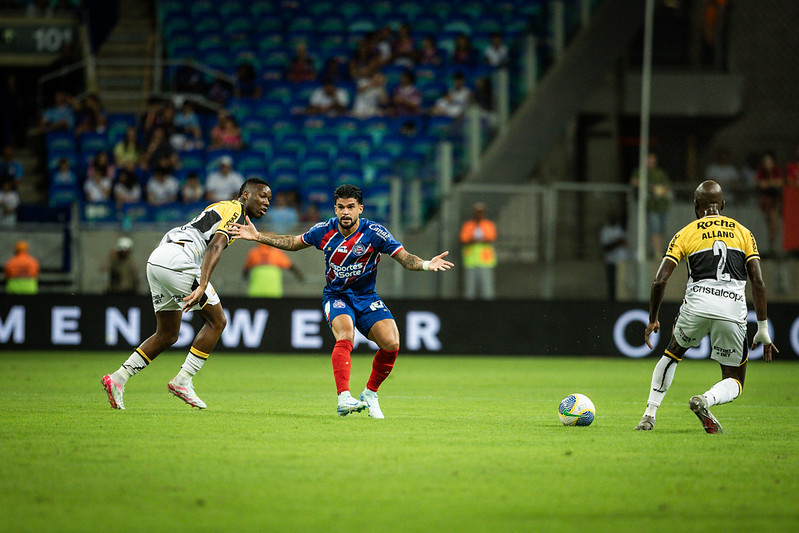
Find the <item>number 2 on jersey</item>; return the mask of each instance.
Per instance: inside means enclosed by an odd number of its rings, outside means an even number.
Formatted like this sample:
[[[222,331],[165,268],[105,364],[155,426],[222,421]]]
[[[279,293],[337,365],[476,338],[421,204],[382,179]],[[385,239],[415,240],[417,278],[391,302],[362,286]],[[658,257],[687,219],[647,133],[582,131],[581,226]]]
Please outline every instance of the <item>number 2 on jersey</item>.
[[[724,270],[726,266],[727,258],[727,246],[722,240],[716,240],[713,245],[713,252],[714,256],[719,256],[719,260],[716,269],[716,279],[719,281],[730,281],[731,277],[729,273],[725,273]]]

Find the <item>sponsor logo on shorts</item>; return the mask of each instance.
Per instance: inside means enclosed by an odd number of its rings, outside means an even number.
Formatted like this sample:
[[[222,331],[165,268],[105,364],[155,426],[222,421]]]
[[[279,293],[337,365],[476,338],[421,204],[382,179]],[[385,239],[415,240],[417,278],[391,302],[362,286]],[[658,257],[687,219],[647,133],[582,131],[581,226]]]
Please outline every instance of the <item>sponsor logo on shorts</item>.
[[[345,303],[341,300],[335,300],[333,303],[333,307],[337,309],[341,309],[345,308]]]
[[[677,326],[676,331],[682,341],[686,343],[690,343],[695,341],[696,339],[686,334],[682,328]]]
[[[353,248],[352,252],[354,256],[359,256],[363,255],[366,251],[367,248],[361,243],[357,243]]]
[[[698,294],[699,293],[726,298],[738,302],[742,302],[745,298],[744,294],[731,291],[726,289],[716,288],[698,285],[694,285],[690,290],[694,293]]]
[[[730,357],[735,354],[736,350],[734,349],[729,349],[721,348],[717,346],[713,346],[713,350],[714,352],[717,356],[726,358]]]

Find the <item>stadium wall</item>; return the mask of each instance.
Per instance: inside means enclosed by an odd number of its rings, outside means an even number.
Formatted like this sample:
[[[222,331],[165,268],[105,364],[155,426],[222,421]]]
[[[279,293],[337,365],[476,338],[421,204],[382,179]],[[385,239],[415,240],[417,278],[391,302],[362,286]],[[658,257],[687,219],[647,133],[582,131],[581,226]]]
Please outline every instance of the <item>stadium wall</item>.
[[[651,350],[643,344],[643,332],[649,315],[644,306],[583,301],[503,301],[491,302],[424,300],[397,300],[388,302],[400,329],[403,354],[556,355],[581,355],[641,357],[661,353],[668,343],[670,327],[678,308],[675,304],[665,304],[661,316],[662,332],[654,338],[655,349]],[[3,350],[118,350],[126,353],[155,331],[155,317],[148,297],[121,297],[50,295],[46,298],[5,295],[0,304],[0,345]],[[333,337],[327,330],[319,299],[283,299],[277,300],[226,298],[224,303],[229,322],[216,350],[222,351],[253,352],[329,353],[333,346]],[[769,307],[772,335],[781,352],[774,359],[795,360],[799,357],[799,304],[774,304]],[[187,314],[176,347],[187,348],[201,323],[201,318]],[[706,338],[700,347],[689,351],[686,357],[700,359],[709,357],[709,343]],[[372,352],[376,347],[360,336],[356,341],[356,352]],[[762,358],[762,348],[750,353],[750,359]],[[755,321],[754,313],[750,312],[750,321]]]

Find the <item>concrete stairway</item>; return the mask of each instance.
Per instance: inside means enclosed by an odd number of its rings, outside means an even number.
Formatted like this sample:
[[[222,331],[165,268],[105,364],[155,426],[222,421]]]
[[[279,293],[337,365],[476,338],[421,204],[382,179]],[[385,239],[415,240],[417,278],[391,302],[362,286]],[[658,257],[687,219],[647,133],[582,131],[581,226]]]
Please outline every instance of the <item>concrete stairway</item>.
[[[120,4],[119,22],[107,41],[102,46],[97,56],[97,88],[108,112],[139,112],[145,98],[152,91],[152,68],[141,64],[141,60],[147,60],[153,57],[154,36],[152,14],[148,3],[123,0]]]

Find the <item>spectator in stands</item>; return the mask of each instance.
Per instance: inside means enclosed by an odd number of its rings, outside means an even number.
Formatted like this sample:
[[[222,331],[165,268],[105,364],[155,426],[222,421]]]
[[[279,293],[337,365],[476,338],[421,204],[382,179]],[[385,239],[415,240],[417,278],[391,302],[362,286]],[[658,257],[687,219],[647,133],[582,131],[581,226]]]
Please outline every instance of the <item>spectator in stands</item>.
[[[158,97],[149,97],[146,108],[139,119],[138,129],[141,133],[143,137],[145,145],[149,145],[154,133],[155,129],[159,127],[163,123],[162,113],[163,103]]]
[[[480,298],[488,300],[495,298],[495,278],[494,273],[497,261],[493,243],[497,240],[496,226],[492,221],[486,218],[486,205],[480,202],[473,205],[472,217],[462,225],[460,233],[460,241],[462,245],[463,263],[465,274],[465,283],[464,296],[468,299]]]
[[[10,180],[17,189],[23,177],[23,167],[19,160],[14,157],[14,147],[9,144],[3,148],[3,157],[0,161],[0,184]]]
[[[21,240],[16,242],[14,249],[14,255],[4,266],[4,271],[6,282],[6,294],[38,294],[38,281],[40,273],[40,266],[39,261],[29,254],[29,247],[27,242]]]
[[[87,178],[84,184],[84,191],[87,202],[105,202],[110,200],[113,180],[104,173],[94,172],[87,176]]]
[[[666,171],[658,165],[658,158],[656,153],[649,153],[647,157],[647,179],[648,183],[647,206],[647,224],[652,246],[652,252],[656,258],[660,258],[665,251],[664,242],[664,237],[666,229],[666,221],[671,202],[673,198],[672,183]],[[635,168],[631,180],[631,184],[637,186],[639,179],[638,167]]]
[[[257,244],[249,251],[244,267],[244,276],[249,276],[249,281],[247,295],[251,297],[278,298],[283,297],[283,270],[289,270],[296,276],[299,281],[303,281],[304,277],[302,273],[292,262],[286,253],[279,249],[271,246]],[[274,231],[269,233],[274,235]]]
[[[101,133],[106,130],[107,122],[107,116],[99,96],[94,93],[90,93],[83,101],[76,103],[77,112],[76,115],[76,123],[75,134],[79,135],[86,132],[97,132]]]
[[[206,199],[211,202],[225,201],[234,199],[238,197],[239,189],[245,180],[241,174],[233,170],[233,159],[229,156],[224,156],[220,158],[218,170],[210,173],[207,179],[206,186]]]
[[[266,217],[272,231],[278,234],[287,234],[294,231],[295,227],[300,221],[298,210],[291,202],[290,195],[288,192],[279,192],[274,195],[274,200],[267,213]]]
[[[180,168],[180,160],[178,155],[165,135],[165,131],[161,126],[154,128],[152,137],[148,146],[141,158],[141,168],[146,169],[153,168],[157,165],[165,166],[172,170]]]
[[[75,126],[75,119],[73,107],[71,102],[72,98],[69,94],[63,91],[58,91],[55,96],[55,101],[53,106],[44,110],[39,127],[40,132],[45,133],[60,130],[73,130]]]
[[[90,179],[96,175],[113,180],[116,174],[116,167],[110,162],[108,153],[104,151],[99,151],[92,159],[87,169],[87,178]]]
[[[6,228],[15,226],[17,221],[17,211],[21,201],[20,195],[15,186],[13,181],[3,181],[0,187],[0,227]]]
[[[428,34],[423,37],[421,46],[417,53],[417,61],[419,65],[428,66],[436,66],[441,65],[444,61],[444,54],[436,45],[435,37],[431,34]]]
[[[472,91],[465,84],[465,77],[462,72],[458,71],[453,75],[453,84],[446,94],[436,101],[432,110],[432,114],[436,116],[446,116],[454,118],[460,117],[465,111],[472,101]]]
[[[376,32],[373,40],[375,49],[377,51],[378,65],[380,67],[389,63],[392,58],[392,29],[388,26],[384,26]]]
[[[456,36],[455,45],[452,56],[452,63],[455,65],[471,68],[477,66],[477,52],[473,48],[470,37],[464,33],[460,33]]]
[[[199,149],[203,147],[203,141],[201,125],[198,115],[194,112],[194,107],[191,102],[185,101],[181,107],[181,112],[174,118],[175,133],[172,137],[172,144],[178,150],[186,150]]]
[[[188,204],[196,203],[204,201],[205,195],[205,191],[199,177],[198,173],[194,171],[189,172],[181,189],[180,193],[182,202]]]
[[[774,254],[777,250],[777,237],[779,229],[779,225],[782,191],[784,180],[781,169],[777,163],[775,154],[771,151],[766,151],[761,158],[761,163],[757,171],[756,178],[757,187],[760,193],[759,206],[764,215],[768,228],[769,236],[769,252]]]
[[[486,64],[495,68],[501,68],[507,66],[509,55],[509,50],[506,44],[504,44],[502,34],[498,32],[493,32],[490,37],[490,44],[485,48],[483,53]]]
[[[369,77],[359,78],[357,81],[357,90],[353,107],[353,115],[359,118],[366,118],[383,114],[385,106],[389,103],[389,99],[386,87],[386,78],[380,71],[376,71]]]
[[[332,81],[327,79],[323,81],[323,86],[316,89],[311,93],[308,110],[308,114],[320,114],[337,115],[345,113],[349,104],[349,97],[347,91],[336,86]]]
[[[218,123],[212,128],[210,149],[228,149],[237,150],[241,149],[242,143],[242,133],[234,118],[224,110],[218,112]]]
[[[416,52],[414,40],[413,40],[411,27],[408,23],[404,23],[399,26],[396,37],[392,44],[392,55],[391,62],[395,65],[411,69],[415,67],[416,57]]]
[[[108,273],[108,283],[106,294],[113,295],[132,295],[138,293],[139,283],[139,267],[132,257],[133,240],[130,237],[124,236],[118,239],[115,246],[101,270]]]
[[[141,155],[137,142],[137,132],[135,127],[130,126],[126,128],[124,137],[116,144],[113,150],[114,162],[118,168],[126,168],[133,169],[140,163]]]
[[[146,184],[147,203],[154,206],[160,206],[177,201],[180,185],[177,179],[165,168],[158,166],[153,170],[153,174]]]
[[[237,98],[242,98],[259,99],[262,93],[262,89],[257,74],[253,65],[250,61],[245,61],[238,64],[234,76],[233,94]]]
[[[58,165],[52,177],[52,181],[53,185],[66,186],[77,185],[77,178],[72,170],[70,161],[66,158],[59,158]]]
[[[286,73],[286,79],[293,83],[300,83],[314,81],[316,78],[316,68],[313,59],[309,56],[307,46],[305,42],[298,42],[295,47],[295,53],[289,64]]]
[[[142,190],[135,172],[128,169],[121,169],[117,182],[113,187],[114,199],[118,209],[127,204],[142,202]]]
[[[233,88],[230,82],[215,77],[207,89],[206,97],[213,102],[222,106],[226,105],[232,94]]]
[[[702,64],[709,67],[724,68],[726,60],[726,52],[725,47],[726,43],[727,9],[728,0],[705,0],[705,5],[700,27],[702,50]]]
[[[400,77],[400,84],[393,89],[391,103],[394,115],[401,116],[419,114],[421,110],[422,98],[421,92],[415,85],[416,77],[412,70],[405,70]]]
[[[349,71],[351,79],[356,79],[370,74],[380,65],[380,58],[378,52],[372,45],[371,41],[366,38],[362,38],[359,42],[357,47],[349,64]]]
[[[719,147],[715,149],[714,157],[714,162],[706,168],[705,175],[705,180],[713,180],[720,184],[725,191],[733,189],[741,184],[741,174],[738,168],[732,164],[730,150],[724,147]]]

